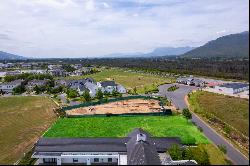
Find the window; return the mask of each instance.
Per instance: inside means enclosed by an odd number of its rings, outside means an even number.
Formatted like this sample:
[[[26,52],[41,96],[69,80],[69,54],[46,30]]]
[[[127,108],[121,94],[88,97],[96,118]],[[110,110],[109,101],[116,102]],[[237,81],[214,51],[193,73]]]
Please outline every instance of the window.
[[[78,160],[77,158],[73,158],[73,161],[74,163],[79,161]]]
[[[108,158],[108,162],[112,162],[112,158]]]
[[[94,158],[94,162],[99,162],[99,158]]]
[[[56,158],[44,158],[43,161],[43,163],[56,163]]]

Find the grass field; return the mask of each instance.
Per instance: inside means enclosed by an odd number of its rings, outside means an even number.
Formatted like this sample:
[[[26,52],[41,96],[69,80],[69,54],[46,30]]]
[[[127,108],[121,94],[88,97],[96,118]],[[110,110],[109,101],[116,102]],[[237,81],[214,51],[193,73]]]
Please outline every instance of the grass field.
[[[209,143],[207,139],[193,124],[181,116],[168,116],[170,117],[162,116],[137,116],[135,117],[96,117],[74,118],[64,118],[60,119],[45,133],[44,137],[124,137],[135,128],[142,128],[150,133],[154,136],[161,137],[167,136],[171,136],[180,137],[183,143],[186,144]]]
[[[190,98],[189,97],[190,104],[197,108],[196,104],[199,104],[198,105],[200,109],[198,110],[193,110],[196,111],[202,111],[210,113],[214,115],[223,121],[232,126],[239,131],[245,135],[249,136],[249,100],[245,99],[242,99],[234,97],[226,96],[208,92],[201,91],[197,91],[197,92],[192,94]]]
[[[33,145],[38,138],[43,132],[47,130],[52,123],[56,120],[56,116],[52,109],[55,105],[50,99],[43,97],[28,97],[1,97],[0,100],[0,160],[0,164],[12,164],[22,157],[24,152],[25,154]]]
[[[150,75],[146,74],[134,73],[123,70],[121,69],[114,68],[110,69],[103,69],[102,71],[95,74],[81,76],[67,77],[65,78],[68,79],[79,79],[88,77],[92,77],[93,78],[97,81],[114,80],[118,83],[123,85],[124,86],[129,89],[134,89],[132,88],[136,87],[138,93],[143,93],[146,91],[151,90],[157,87],[157,85],[164,83],[169,83],[173,80],[170,78],[165,78],[163,77]]]

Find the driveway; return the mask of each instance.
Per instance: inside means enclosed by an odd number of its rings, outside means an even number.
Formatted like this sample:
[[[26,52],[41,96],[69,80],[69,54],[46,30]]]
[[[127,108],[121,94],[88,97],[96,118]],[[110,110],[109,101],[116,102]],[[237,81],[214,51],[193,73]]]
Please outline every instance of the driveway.
[[[222,145],[226,146],[227,152],[227,156],[235,163],[233,164],[242,165],[247,165],[249,164],[249,160],[226,140],[221,136],[213,129],[196,115],[197,114],[192,113],[192,121],[194,122],[203,129],[203,131],[204,135],[208,138],[216,145]],[[188,107],[184,99],[187,94],[192,91],[198,89],[197,87],[188,86],[177,84],[167,84],[159,86],[159,91],[158,95],[168,98],[177,108],[181,109],[186,108]],[[180,88],[172,92],[168,92],[167,89],[174,85],[176,85]]]
[[[159,85],[159,90],[158,95],[165,97],[172,102],[175,107],[181,109],[181,110],[188,107],[187,106],[184,100],[184,99],[186,95],[194,90],[197,90],[198,88],[193,86],[189,86],[178,84],[165,84],[160,86]],[[179,87],[177,90],[169,92],[170,91],[167,91],[168,88],[175,85]]]

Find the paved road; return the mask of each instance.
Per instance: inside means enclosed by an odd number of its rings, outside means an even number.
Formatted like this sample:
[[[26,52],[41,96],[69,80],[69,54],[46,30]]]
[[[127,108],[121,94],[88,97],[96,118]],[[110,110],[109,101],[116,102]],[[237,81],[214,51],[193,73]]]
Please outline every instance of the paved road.
[[[215,144],[218,145],[222,145],[226,146],[227,151],[227,155],[235,164],[240,165],[249,165],[249,159],[248,159],[221,136],[214,130],[211,128],[202,120],[196,115],[192,113],[192,121],[194,122],[203,129],[203,133]],[[194,90],[198,88],[182,85],[176,85],[180,88],[173,92],[168,92],[167,89],[168,88],[174,85],[175,84],[166,84],[159,87],[159,95],[163,96],[167,98],[172,101],[172,102],[176,107],[180,109],[187,108],[187,107],[186,103],[184,99],[185,95]]]
[[[159,86],[159,92],[158,94],[167,98],[176,106],[176,108],[182,109],[187,107],[185,102],[184,99],[185,96],[192,91],[198,89],[197,87],[183,85],[177,84],[167,84]],[[169,91],[166,90],[173,85],[175,85],[179,87],[177,90],[169,92]]]

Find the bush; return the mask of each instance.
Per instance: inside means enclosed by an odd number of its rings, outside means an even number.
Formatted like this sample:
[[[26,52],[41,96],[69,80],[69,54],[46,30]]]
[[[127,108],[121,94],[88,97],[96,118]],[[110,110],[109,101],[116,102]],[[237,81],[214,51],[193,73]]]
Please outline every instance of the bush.
[[[97,99],[101,100],[103,97],[103,91],[102,93],[101,89],[98,89],[96,96]]]
[[[225,155],[227,152],[227,150],[225,145],[217,145],[221,152],[222,151]]]
[[[74,98],[78,96],[79,95],[77,91],[72,89],[68,89],[66,93],[68,98]]]
[[[85,90],[82,96],[85,100],[86,101],[88,102],[91,101],[91,97],[89,93],[89,91]]]
[[[186,109],[183,109],[182,113],[184,117],[188,120],[192,118],[192,114],[190,113],[189,109],[185,108]]]
[[[179,145],[175,144],[168,150],[168,151],[170,155],[173,160],[181,160],[183,158],[182,155],[182,151]]]
[[[13,94],[21,94],[25,92],[25,86],[21,84],[21,85],[18,86],[13,89]]]

